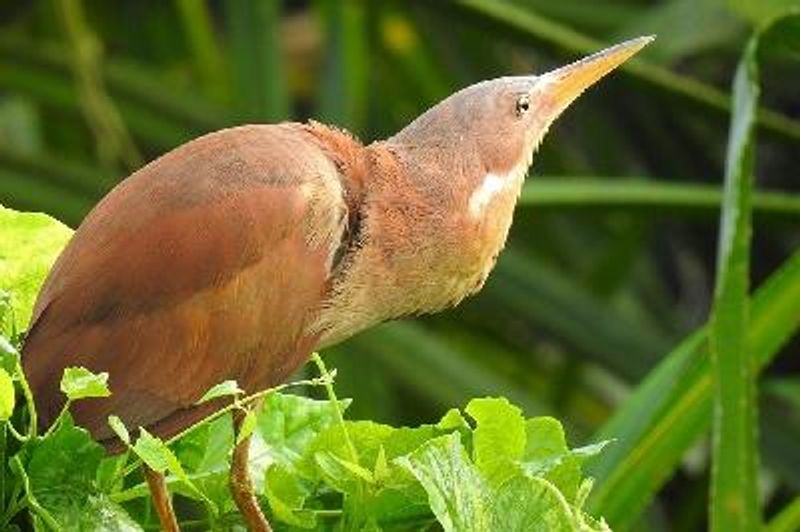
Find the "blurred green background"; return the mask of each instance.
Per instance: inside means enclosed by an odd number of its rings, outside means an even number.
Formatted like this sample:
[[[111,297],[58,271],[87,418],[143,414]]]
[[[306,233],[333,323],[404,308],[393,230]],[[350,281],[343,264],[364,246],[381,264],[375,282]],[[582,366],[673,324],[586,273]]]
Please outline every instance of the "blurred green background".
[[[706,321],[714,282],[719,200],[728,130],[728,89],[744,43],[753,28],[793,0],[603,0],[324,1],[56,0],[0,2],[0,203],[22,210],[44,211],[75,227],[104,192],[140,165],[197,135],[239,123],[314,119],[348,128],[366,142],[391,135],[428,107],[459,88],[487,77],[545,71],[608,44],[643,34],[659,34],[637,64],[616,73],[588,92],[554,125],[536,158],[518,209],[508,248],[482,293],[455,310],[432,317],[381,326],[325,353],[338,371],[338,393],[355,398],[350,417],[411,424],[438,419],[445,410],[477,395],[506,395],[530,414],[554,414],[567,425],[574,444],[585,443],[660,359],[689,332]],[[800,63],[778,49],[763,66],[764,111],[760,120],[752,286],[758,286],[800,244],[800,182],[798,175]],[[767,370],[760,392],[763,479],[768,515],[800,492],[800,347],[795,340]],[[687,453],[683,465],[639,523],[642,530],[700,530],[706,527],[708,460],[705,440]]]

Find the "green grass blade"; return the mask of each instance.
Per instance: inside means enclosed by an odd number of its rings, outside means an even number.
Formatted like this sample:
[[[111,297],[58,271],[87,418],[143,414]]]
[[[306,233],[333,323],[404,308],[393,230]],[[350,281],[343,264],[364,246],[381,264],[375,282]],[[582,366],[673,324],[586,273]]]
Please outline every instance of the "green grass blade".
[[[102,55],[102,44],[97,36],[88,25],[81,0],[60,0],[57,5],[68,43],[72,50],[71,65],[85,118],[95,138],[96,149],[98,158],[106,167],[119,169],[118,164],[130,170],[141,166],[142,158],[131,136],[114,103],[107,92],[101,69]]]
[[[664,352],[671,344],[669,339],[638,322],[609,308],[597,297],[571,282],[557,271],[513,249],[505,250],[498,263],[497,270],[490,280],[484,298],[499,298],[498,303],[520,317],[524,317],[551,332],[627,380],[638,380],[656,363],[658,353]]]
[[[688,214],[717,215],[722,201],[721,187],[690,182],[669,182],[645,179],[637,179],[541,176],[534,176],[525,183],[519,202],[519,206],[559,209],[596,209],[603,212],[614,210],[634,211],[649,216],[656,214]],[[763,191],[754,193],[752,197],[752,209],[765,218],[780,219],[796,223],[800,220],[800,195],[786,192]]]
[[[193,60],[194,66],[197,71],[202,82],[204,91],[209,98],[217,102],[227,102],[230,97],[230,89],[223,54],[219,47],[214,34],[212,18],[207,2],[194,0],[174,0],[182,24]]]
[[[196,95],[166,89],[160,73],[120,60],[104,62],[104,74],[110,94],[116,103],[122,117],[136,138],[160,150],[167,150],[202,133],[229,125],[231,121],[229,116]],[[5,65],[0,70],[0,87],[28,96],[35,101],[76,115],[80,113],[79,97],[71,78],[68,53],[55,42],[38,42],[13,35],[0,34],[0,61]]]
[[[279,31],[281,4],[278,0],[228,0],[225,5],[227,21],[230,37],[231,58],[236,82],[234,99],[241,103],[242,111],[245,119],[271,122],[286,119],[289,114],[289,101]]]
[[[363,0],[353,0],[346,2],[331,2],[325,1],[317,3],[326,37],[326,64],[323,78],[318,96],[320,118],[358,133],[363,132],[366,116],[368,92],[367,48],[366,19],[365,6]]]
[[[451,0],[452,4],[463,8],[485,19],[532,38],[550,43],[572,53],[588,54],[596,51],[606,45],[569,27],[560,24],[534,12],[504,1],[494,0]],[[668,93],[717,111],[728,113],[731,109],[731,100],[727,94],[710,85],[688,76],[676,73],[640,58],[634,58],[619,68],[644,81]],[[758,124],[771,132],[793,140],[800,140],[800,122],[787,117],[770,109],[760,108],[758,112]]]
[[[795,532],[800,529],[800,496],[798,496],[772,519],[766,526],[764,532]]]
[[[754,134],[759,88],[756,57],[758,37],[748,43],[735,77],[733,92],[734,106],[730,130],[726,165],[725,188],[718,249],[717,274],[709,336],[709,347],[714,389],[714,407],[712,437],[712,470],[710,504],[711,530],[719,532],[758,530],[761,522],[757,480],[758,473],[756,391],[756,367],[745,341],[749,318],[748,292],[749,288],[751,227],[751,195],[754,167]]]
[[[615,444],[589,464],[589,473],[597,479],[596,488],[589,502],[590,510],[605,517],[615,530],[624,530],[634,523],[656,492],[671,475],[690,446],[709,429],[711,420],[712,390],[711,372],[707,346],[707,330],[705,326],[692,334],[665,358],[648,376],[597,435],[595,439],[616,439]],[[760,368],[772,360],[780,349],[800,327],[800,251],[784,263],[753,296],[750,309],[750,323],[746,337],[748,352],[753,353]]]

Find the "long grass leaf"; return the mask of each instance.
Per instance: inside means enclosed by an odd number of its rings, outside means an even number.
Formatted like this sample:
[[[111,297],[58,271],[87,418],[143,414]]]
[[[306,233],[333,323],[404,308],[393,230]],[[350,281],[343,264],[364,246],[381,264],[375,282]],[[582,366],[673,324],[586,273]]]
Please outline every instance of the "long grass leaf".
[[[194,65],[202,81],[205,93],[213,100],[219,102],[228,102],[230,95],[230,87],[222,52],[214,35],[212,19],[207,2],[192,0],[174,0],[180,18],[193,59]]]
[[[102,54],[102,44],[96,34],[91,30],[85,18],[82,0],[60,0],[57,4],[68,42],[72,50],[71,63],[85,118],[90,127],[95,138],[98,159],[109,168],[117,168],[118,163],[129,170],[134,169],[141,165],[142,158],[132,138],[113,101],[108,94],[101,70]]]
[[[228,26],[230,35],[231,55],[236,83],[235,99],[241,103],[244,117],[251,120],[268,121],[277,121],[288,118],[289,108],[287,86],[279,35],[279,22],[281,3],[277,0],[228,0],[225,5]]]
[[[524,8],[501,0],[451,0],[450,4],[461,7],[487,20],[540,41],[544,41],[574,53],[587,54],[602,48],[604,44],[588,36]],[[634,58],[621,67],[621,69],[659,89],[719,112],[727,113],[731,111],[731,99],[726,93],[710,85],[688,76],[676,73],[670,70],[648,62],[641,58]],[[758,112],[758,124],[771,132],[793,140],[800,140],[800,122],[787,117],[770,109],[760,108]]]
[[[605,212],[612,210],[640,213],[649,216],[656,214],[689,214],[716,215],[722,202],[723,189],[714,185],[707,185],[691,182],[671,182],[646,179],[591,178],[544,176],[535,176],[525,184],[518,205],[540,208],[567,209],[595,209]],[[752,196],[753,211],[767,218],[800,223],[800,195],[787,192],[771,191],[755,191]]]
[[[798,496],[782,510],[770,521],[766,524],[765,532],[795,532],[800,529],[800,496]]]
[[[749,317],[748,292],[749,288],[751,225],[751,194],[754,166],[754,134],[757,104],[760,91],[756,59],[758,36],[748,43],[736,74],[733,91],[734,102],[726,163],[725,189],[720,227],[716,282],[712,314],[710,322],[709,347],[714,388],[714,408],[712,438],[712,470],[710,504],[711,529],[716,532],[757,530],[760,526],[760,514],[757,483],[758,465],[757,447],[756,374],[755,361],[748,351],[745,340]]]
[[[616,443],[589,465],[589,471],[597,480],[596,488],[589,502],[589,508],[607,519],[614,529],[624,530],[636,520],[657,491],[672,474],[687,450],[710,428],[712,407],[712,383],[707,341],[707,328],[703,327],[688,337],[659,364],[649,375],[597,435],[595,439],[615,439]],[[785,262],[756,292],[752,299],[750,310],[750,324],[746,335],[747,349],[755,356],[760,369],[772,360],[780,349],[800,327],[800,251]]]
[[[356,133],[363,131],[366,116],[368,89],[366,16],[364,2],[360,0],[352,0],[347,2],[335,2],[323,1],[317,3],[326,35],[326,62],[323,81],[320,85],[319,104],[319,115],[324,120],[345,127]]]

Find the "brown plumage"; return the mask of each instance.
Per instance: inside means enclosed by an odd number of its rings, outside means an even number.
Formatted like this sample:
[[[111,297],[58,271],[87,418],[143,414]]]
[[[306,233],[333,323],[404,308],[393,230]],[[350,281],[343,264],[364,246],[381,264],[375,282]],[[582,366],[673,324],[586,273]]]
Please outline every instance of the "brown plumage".
[[[304,362],[312,350],[328,346],[380,321],[449,307],[481,287],[505,242],[517,196],[532,155],[551,123],[581,91],[641,48],[648,41],[639,38],[547,75],[498,79],[474,85],[440,103],[392,138],[365,147],[347,133],[317,123],[243,126],[212,133],[181,146],[144,167],[117,186],[88,215],[56,263],[38,298],[22,361],[44,423],[52,422],[64,402],[57,384],[66,365],[110,372],[111,398],[80,401],[73,407],[76,420],[103,441],[113,436],[106,423],[108,414],[118,414],[129,427],[145,426],[163,436],[171,436],[215,407],[197,408],[193,404],[212,384],[235,378],[249,393],[277,384]]]

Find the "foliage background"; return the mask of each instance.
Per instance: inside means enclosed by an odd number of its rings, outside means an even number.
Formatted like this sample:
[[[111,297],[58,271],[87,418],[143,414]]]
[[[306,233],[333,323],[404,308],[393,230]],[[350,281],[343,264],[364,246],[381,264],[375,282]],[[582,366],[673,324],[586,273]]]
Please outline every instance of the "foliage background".
[[[325,353],[330,365],[339,367],[338,394],[354,398],[350,416],[404,425],[435,421],[449,408],[477,395],[504,395],[525,408],[526,414],[551,414],[565,422],[574,444],[588,441],[644,377],[682,338],[706,321],[714,289],[718,212],[729,122],[726,97],[741,50],[754,27],[793,2],[786,0],[551,1],[547,0],[381,1],[97,1],[54,0],[0,4],[0,202],[15,208],[47,212],[74,227],[109,187],[146,161],[197,135],[233,124],[314,118],[349,128],[367,142],[390,135],[430,105],[461,87],[487,77],[543,71],[610,43],[650,32],[659,36],[637,65],[611,76],[580,99],[553,128],[537,156],[516,217],[509,247],[483,292],[459,308],[433,317],[381,326]],[[783,50],[765,53],[762,105],[772,111],[761,115],[755,187],[772,193],[755,196],[751,283],[758,287],[798,246],[800,239],[800,185],[797,164],[800,64]],[[796,340],[785,346],[763,375],[759,395],[762,484],[768,517],[800,493],[800,347]],[[707,527],[708,441],[696,441],[634,527],[644,530],[698,530]]]

